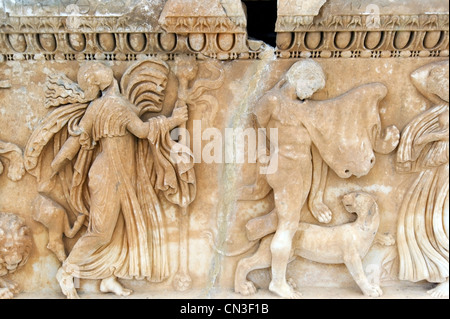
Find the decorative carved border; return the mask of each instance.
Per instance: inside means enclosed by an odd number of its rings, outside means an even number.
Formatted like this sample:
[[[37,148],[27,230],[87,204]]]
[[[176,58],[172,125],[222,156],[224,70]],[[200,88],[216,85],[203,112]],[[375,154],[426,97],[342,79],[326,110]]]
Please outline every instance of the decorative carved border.
[[[135,60],[138,55],[154,55],[169,56],[179,54],[193,54],[223,60],[254,56],[247,46],[247,37],[245,33],[205,33],[181,34],[158,32],[112,33],[108,32],[94,33],[29,33],[9,32],[0,34],[0,53],[5,55],[5,60],[38,60],[55,58],[64,60],[107,59],[123,61],[128,60]]]
[[[146,23],[141,24],[134,22],[128,14],[120,17],[104,17],[82,16],[48,17],[8,17],[0,21],[0,32],[7,32],[36,33],[58,33],[70,31],[79,33],[100,32],[125,32],[129,33],[138,32],[153,32],[158,31],[152,26]]]
[[[448,56],[449,42],[449,30],[415,31],[375,31],[319,31],[278,33],[277,38],[278,45],[277,56],[281,58],[313,57],[330,58],[354,58],[358,57],[367,58],[393,58],[400,57],[404,58],[411,57]]]
[[[5,61],[24,60],[97,60],[132,61],[144,56],[158,56],[168,61],[178,54],[196,55],[200,60],[204,56],[219,60],[258,59],[261,47],[248,42],[245,28],[241,25],[232,23],[230,19],[217,17],[186,17],[166,18],[164,26],[156,27],[129,20],[129,16],[115,17],[48,17],[44,19],[37,17],[12,17],[6,16],[0,22],[0,59]],[[447,57],[449,48],[449,18],[448,14],[406,15],[385,15],[374,21],[372,17],[363,15],[322,17],[280,17],[277,26],[278,31],[276,57],[281,59],[298,58],[370,58]],[[161,27],[165,28],[169,32],[163,31]]]
[[[375,29],[383,31],[410,30],[437,30],[435,29],[445,30],[449,30],[449,17],[448,13],[438,13],[434,14],[412,15],[373,15],[369,14],[361,15],[336,15],[323,18],[311,16],[279,16],[277,21],[276,28],[276,32],[305,32],[313,30],[318,31],[366,31],[369,29]]]
[[[57,59],[84,59],[83,57],[98,59],[105,58],[115,60],[134,60],[139,54],[170,56],[176,54],[194,54],[222,60],[235,59],[254,55],[247,45],[246,22],[238,17],[232,17],[233,21],[228,17],[171,17],[164,19],[162,26],[129,15],[104,17],[84,16],[34,17],[15,17],[5,16],[0,21],[0,54],[5,54],[7,60],[52,59],[53,55]]]
[[[246,23],[245,18],[239,17],[166,17],[162,26],[167,32],[185,33],[246,33]]]
[[[282,58],[314,57],[319,58],[368,58],[427,57],[431,56],[438,57],[447,57],[449,46],[449,13],[433,13],[418,15],[381,15],[371,14],[347,15],[307,16],[279,16],[277,22],[277,57]]]
[[[167,32],[186,33],[246,33],[246,23],[245,18],[239,17],[168,17],[164,19],[163,24],[156,27],[152,24],[135,22],[130,15],[113,17],[77,16],[53,17],[6,17],[0,20],[0,31],[5,32],[38,33],[58,33],[70,31],[80,33],[116,32],[123,33],[148,32],[155,32],[162,31],[162,26]]]

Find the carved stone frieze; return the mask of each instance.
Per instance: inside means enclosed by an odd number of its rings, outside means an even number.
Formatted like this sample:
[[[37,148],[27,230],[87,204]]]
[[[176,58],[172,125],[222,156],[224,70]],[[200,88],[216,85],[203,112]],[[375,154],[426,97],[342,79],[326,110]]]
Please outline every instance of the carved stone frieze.
[[[269,289],[276,294],[286,298],[295,297],[297,293],[290,288],[286,280],[287,261],[292,257],[292,251],[302,251],[291,241],[297,230],[289,225],[297,225],[301,217],[299,213],[307,202],[313,216],[322,223],[329,223],[332,218],[332,211],[323,203],[323,199],[329,166],[340,178],[346,179],[352,176],[362,177],[368,174],[377,162],[374,152],[389,154],[397,147],[400,139],[399,130],[394,126],[382,130],[378,104],[387,94],[387,88],[379,83],[372,83],[357,88],[337,98],[325,101],[315,101],[309,100],[315,92],[324,88],[326,84],[323,69],[315,62],[308,59],[295,63],[278,84],[259,101],[255,110],[258,125],[267,129],[276,129],[278,133],[278,155],[270,159],[269,166],[273,165],[275,160],[278,167],[277,173],[262,177],[274,192],[275,208],[270,214],[249,222],[247,228],[249,232],[248,237],[254,240],[275,233],[271,239],[272,269],[272,280]],[[381,296],[380,290],[369,288],[367,283],[358,282],[364,293],[371,296]],[[345,262],[355,275],[358,265]],[[340,117],[347,110],[354,115],[345,120]],[[240,291],[245,285],[240,277],[236,290]],[[267,192],[259,198],[246,197],[240,199],[257,200],[266,196]],[[354,260],[353,257],[343,255],[341,263],[347,258]],[[253,190],[251,194],[261,194],[259,190]],[[330,236],[323,235],[324,238],[334,241]],[[305,239],[306,243],[316,241]],[[314,261],[323,260],[317,256]],[[324,242],[324,247],[330,245]],[[371,206],[375,204],[372,199]]]
[[[44,21],[39,15],[23,16],[17,14],[11,15],[6,11],[8,16],[0,21],[0,47],[8,60],[28,59],[63,60],[115,60],[124,61],[135,60],[137,55],[160,55],[167,58],[179,53],[187,53],[207,56],[223,60],[239,58],[242,53],[249,57],[249,50],[247,45],[246,20],[240,0],[216,0],[212,3],[193,1],[185,8],[190,8],[193,12],[179,9],[186,5],[186,1],[158,1],[148,3],[144,1],[135,4],[129,12],[121,10],[113,14],[83,14],[78,11],[72,14],[67,12],[63,15],[46,16]],[[60,10],[57,5],[55,11]]]
[[[448,8],[443,10],[439,2],[431,2],[426,10],[421,11],[418,5],[412,9],[406,9],[401,6],[395,7],[386,7],[385,3],[373,1],[359,1],[350,3],[345,1],[328,1],[321,9],[320,13],[316,10],[313,15],[299,15],[294,11],[290,12],[279,9],[279,14],[276,26],[278,55],[283,58],[298,57],[334,58],[338,57],[349,58],[377,58],[426,56],[448,56],[449,36],[449,21]],[[279,7],[285,5],[281,0]]]
[[[449,3],[444,0],[117,0],[0,0],[0,213],[0,226],[0,298],[137,298],[141,299],[330,298],[448,298],[449,168],[449,92],[448,69],[449,39]],[[198,309],[177,308],[175,303],[166,309],[168,318],[187,313],[198,314]]]

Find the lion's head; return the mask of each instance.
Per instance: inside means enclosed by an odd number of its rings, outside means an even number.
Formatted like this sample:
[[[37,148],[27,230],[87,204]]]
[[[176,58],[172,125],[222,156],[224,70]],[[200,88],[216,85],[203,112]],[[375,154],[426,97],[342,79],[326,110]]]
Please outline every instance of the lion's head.
[[[379,209],[375,200],[371,195],[361,192],[354,192],[344,196],[342,200],[346,210],[350,213],[356,214],[360,217],[370,216]]]
[[[4,276],[15,271],[26,263],[30,254],[32,246],[32,241],[29,229],[21,218],[14,214],[8,213],[0,213],[0,276]]]

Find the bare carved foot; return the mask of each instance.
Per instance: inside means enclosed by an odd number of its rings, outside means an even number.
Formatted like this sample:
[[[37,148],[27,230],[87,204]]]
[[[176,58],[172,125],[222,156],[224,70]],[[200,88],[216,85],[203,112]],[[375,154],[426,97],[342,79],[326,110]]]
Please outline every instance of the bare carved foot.
[[[113,293],[118,296],[125,297],[130,296],[133,292],[132,290],[124,288],[118,281],[119,280],[115,277],[113,276],[108,278],[101,281],[100,290],[104,293]]]
[[[286,282],[280,285],[276,285],[273,281],[269,286],[269,290],[279,296],[283,298],[290,299],[296,299],[301,298],[302,294],[294,289]]]
[[[443,283],[439,284],[433,289],[429,290],[428,293],[434,298],[449,298],[449,282],[447,277],[447,281]]]
[[[312,211],[313,216],[320,222],[326,224],[330,223],[332,219],[332,213],[328,206],[321,202],[317,202],[313,204]]]
[[[177,273],[174,278],[173,281],[173,285],[176,290],[182,292],[188,290],[192,287],[192,281],[191,277],[187,274],[183,273]]]
[[[67,257],[65,253],[65,250],[64,245],[62,242],[62,238],[56,241],[50,236],[50,238],[47,248],[55,254],[60,262],[64,262],[64,261]]]
[[[72,276],[65,272],[63,268],[61,267],[58,271],[56,277],[60,285],[62,291],[65,296],[69,299],[79,299],[79,297],[75,288],[73,275]]]
[[[244,281],[246,282],[240,284],[235,287],[235,292],[238,293],[239,293],[244,296],[248,296],[256,294],[257,290],[253,282],[248,281]]]

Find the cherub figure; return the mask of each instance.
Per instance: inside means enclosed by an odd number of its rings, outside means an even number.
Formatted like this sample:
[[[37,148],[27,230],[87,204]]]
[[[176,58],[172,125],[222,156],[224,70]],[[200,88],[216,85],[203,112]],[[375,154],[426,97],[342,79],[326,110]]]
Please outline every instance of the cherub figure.
[[[8,174],[8,178],[13,181],[17,181],[21,180],[25,173],[24,163],[23,158],[23,153],[21,149],[17,145],[10,143],[5,142],[0,140],[0,156],[8,160],[10,164]],[[2,174],[4,170],[4,166],[0,160],[0,174]]]

